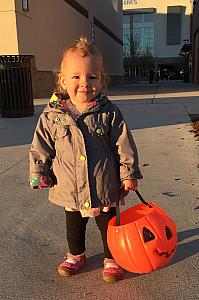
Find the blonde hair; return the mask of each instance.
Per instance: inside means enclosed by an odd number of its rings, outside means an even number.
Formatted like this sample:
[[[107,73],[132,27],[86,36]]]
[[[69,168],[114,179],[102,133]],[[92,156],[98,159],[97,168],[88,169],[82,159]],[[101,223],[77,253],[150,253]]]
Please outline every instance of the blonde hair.
[[[83,55],[82,54],[83,57],[88,56],[95,56],[100,58],[102,64],[101,81],[101,90],[106,89],[107,85],[106,81],[106,77],[103,63],[103,59],[101,54],[97,47],[93,44],[89,43],[87,37],[83,36],[80,37],[80,38],[68,46],[64,51],[62,56],[60,72],[57,75],[58,78],[57,83],[57,88],[59,92],[63,93],[67,93],[67,91],[63,90],[63,89],[60,83],[62,73],[63,63],[64,59],[66,55],[69,51],[75,52],[76,51],[81,51]]]

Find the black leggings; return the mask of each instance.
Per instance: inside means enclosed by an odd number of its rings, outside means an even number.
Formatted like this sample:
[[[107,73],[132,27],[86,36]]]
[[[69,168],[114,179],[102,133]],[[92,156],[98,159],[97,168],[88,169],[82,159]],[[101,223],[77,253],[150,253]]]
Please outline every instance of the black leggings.
[[[80,212],[79,211],[73,212],[65,211],[66,215],[66,221],[67,239],[70,252],[74,255],[78,255],[82,253],[86,250],[85,247],[85,240],[86,226],[88,222],[89,217],[82,217]],[[112,256],[109,250],[107,243],[107,229],[109,220],[115,216],[116,214],[116,209],[117,208],[114,207],[110,208],[109,212],[101,212],[99,216],[95,217],[95,220],[98,227],[100,231],[103,243],[104,249],[104,257],[107,258],[112,258]]]

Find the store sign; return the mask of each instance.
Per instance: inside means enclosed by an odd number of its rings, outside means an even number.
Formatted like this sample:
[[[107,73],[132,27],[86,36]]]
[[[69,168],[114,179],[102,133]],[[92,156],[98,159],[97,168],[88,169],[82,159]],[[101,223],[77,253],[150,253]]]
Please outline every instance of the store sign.
[[[137,4],[138,1],[136,0],[123,0],[123,5],[126,5]]]

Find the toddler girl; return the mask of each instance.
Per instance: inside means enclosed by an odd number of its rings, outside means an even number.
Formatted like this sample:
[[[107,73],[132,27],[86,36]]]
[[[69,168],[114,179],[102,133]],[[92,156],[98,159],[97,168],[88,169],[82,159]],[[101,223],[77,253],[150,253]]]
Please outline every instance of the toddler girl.
[[[123,271],[113,259],[107,244],[107,228],[109,220],[116,215],[116,201],[122,203],[124,196],[129,190],[137,188],[137,180],[142,178],[138,165],[138,157],[135,144],[121,113],[117,106],[110,102],[103,92],[105,85],[105,76],[102,57],[95,45],[88,43],[87,39],[82,37],[67,48],[64,53],[59,76],[59,84],[61,88],[61,92],[54,93],[39,119],[35,132],[30,152],[30,185],[32,189],[50,187],[49,194],[49,200],[65,208],[67,237],[69,251],[65,257],[64,262],[59,265],[58,270],[59,274],[66,277],[78,272],[86,263],[85,248],[85,237],[86,227],[89,217],[94,217],[101,234],[104,248],[104,262],[103,279],[108,282],[114,282],[122,277]]]

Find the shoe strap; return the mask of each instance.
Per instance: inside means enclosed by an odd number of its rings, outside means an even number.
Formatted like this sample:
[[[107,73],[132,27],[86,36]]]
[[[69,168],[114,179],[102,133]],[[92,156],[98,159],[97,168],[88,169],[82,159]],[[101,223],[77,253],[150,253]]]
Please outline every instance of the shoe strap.
[[[71,257],[67,257],[65,261],[66,263],[75,264],[78,262],[77,260]]]
[[[84,253],[80,255],[75,255],[77,256],[70,254],[72,253],[68,252],[65,257],[65,262],[72,263],[70,264],[75,264],[79,262],[82,256],[84,256]]]
[[[112,268],[119,269],[119,267],[116,263],[112,263],[110,262],[111,263],[106,263],[105,265],[105,269]]]

